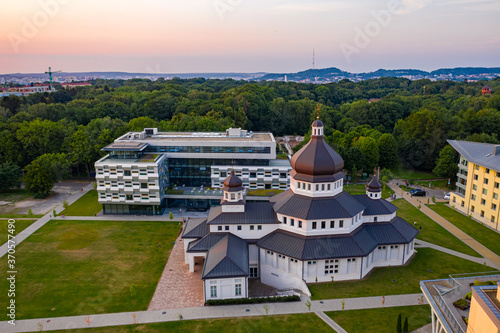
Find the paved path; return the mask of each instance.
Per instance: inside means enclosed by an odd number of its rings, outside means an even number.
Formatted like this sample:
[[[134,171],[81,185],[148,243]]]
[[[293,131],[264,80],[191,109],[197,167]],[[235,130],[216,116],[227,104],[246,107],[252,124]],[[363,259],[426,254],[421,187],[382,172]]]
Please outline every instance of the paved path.
[[[422,247],[431,248],[438,250],[442,252],[446,253],[474,262],[481,264],[487,263],[486,264],[491,267],[492,267],[496,264],[490,260],[486,258],[476,257],[472,256],[459,252],[440,246],[435,244],[423,241],[424,240],[417,239],[416,242],[417,243],[421,245],[415,245],[416,248]]]
[[[53,218],[52,216],[53,212],[51,211],[45,215],[16,235],[15,241],[17,246],[24,240],[29,236],[35,232]],[[67,200],[69,204],[72,204],[89,191],[93,189],[93,183],[91,183],[84,187],[83,186],[83,191],[80,191],[70,196]],[[4,256],[8,252],[7,243],[4,243],[0,248],[0,257]],[[56,213],[58,214],[64,210],[62,203],[55,208]]]
[[[345,330],[328,316],[322,311],[316,311],[315,314],[333,329],[338,333],[349,333]]]
[[[195,272],[189,272],[189,265],[184,263],[184,241],[179,236],[174,245],[156,289],[150,304],[148,310],[176,309],[203,306],[204,302],[203,291],[203,281],[201,278],[203,265],[195,265]]]
[[[442,226],[459,239],[477,252],[485,258],[488,259],[490,264],[496,269],[500,269],[500,257],[480,243],[468,235],[425,205],[427,202],[427,198],[419,200],[417,197],[413,197],[408,193],[403,191],[400,187],[395,184],[390,182],[387,185],[401,197],[402,197],[414,206],[418,208],[419,204],[421,206],[420,210],[434,221]]]
[[[197,307],[193,308],[130,312],[92,315],[33,319],[16,321],[16,325],[12,326],[6,321],[0,322],[0,332],[4,333],[11,332],[28,332],[39,331],[37,323],[43,324],[43,331],[47,331],[80,328],[89,328],[86,319],[90,319],[90,327],[101,327],[133,324],[134,320],[132,315],[136,315],[136,323],[141,324],[174,321],[178,321],[180,314],[186,320],[218,318],[261,316],[265,315],[265,305],[267,305],[269,315],[293,314],[298,313],[309,313],[308,309],[304,303],[305,298],[300,302],[260,304],[218,306]],[[384,303],[382,296],[351,298],[345,299],[344,310],[366,309],[416,305],[423,304],[419,301],[424,294],[386,295]],[[312,301],[311,312],[336,311],[342,311],[342,299],[332,299],[321,301]]]

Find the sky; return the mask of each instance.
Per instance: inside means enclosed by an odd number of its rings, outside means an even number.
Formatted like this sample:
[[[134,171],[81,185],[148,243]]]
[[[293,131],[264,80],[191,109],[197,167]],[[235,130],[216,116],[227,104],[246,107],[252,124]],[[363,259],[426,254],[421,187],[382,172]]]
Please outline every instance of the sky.
[[[314,50],[315,68],[335,67],[352,72],[367,72],[382,68],[388,69],[409,68],[432,70],[441,68],[477,66],[486,67],[500,67],[500,0],[339,0],[335,1],[313,0],[196,0],[3,0],[0,4],[0,73],[32,73],[43,72],[49,67],[67,72],[84,71],[119,71],[149,73],[238,72],[294,72],[312,68]]]

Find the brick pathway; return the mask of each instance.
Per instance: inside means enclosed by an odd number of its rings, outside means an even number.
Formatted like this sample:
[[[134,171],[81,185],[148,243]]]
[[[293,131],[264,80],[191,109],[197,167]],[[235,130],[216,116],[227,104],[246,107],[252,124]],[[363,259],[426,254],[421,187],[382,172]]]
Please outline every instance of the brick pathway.
[[[201,275],[203,267],[203,263],[199,261],[196,262],[194,273],[189,272],[189,265],[184,263],[184,241],[179,237],[176,241],[161,277],[148,309],[149,311],[153,310],[174,309],[203,306],[204,302],[203,295],[203,284],[201,279]]]

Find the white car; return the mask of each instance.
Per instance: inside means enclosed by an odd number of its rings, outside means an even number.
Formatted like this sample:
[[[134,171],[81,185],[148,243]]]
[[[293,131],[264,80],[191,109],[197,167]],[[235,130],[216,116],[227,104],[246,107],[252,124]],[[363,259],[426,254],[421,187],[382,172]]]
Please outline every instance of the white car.
[[[449,200],[450,198],[450,192],[449,192],[445,194],[444,197],[445,200]]]

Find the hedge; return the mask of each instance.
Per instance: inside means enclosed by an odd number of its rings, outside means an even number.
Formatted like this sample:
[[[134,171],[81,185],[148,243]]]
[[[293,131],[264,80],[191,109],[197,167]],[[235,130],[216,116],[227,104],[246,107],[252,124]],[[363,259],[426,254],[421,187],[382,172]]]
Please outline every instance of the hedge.
[[[264,303],[283,302],[289,302],[300,301],[300,297],[296,295],[290,296],[279,296],[273,297],[251,298],[235,298],[229,299],[207,300],[206,305],[210,306],[217,305],[221,305],[244,304]]]

